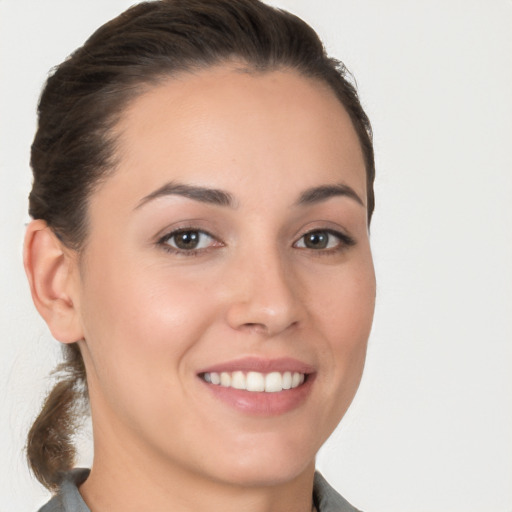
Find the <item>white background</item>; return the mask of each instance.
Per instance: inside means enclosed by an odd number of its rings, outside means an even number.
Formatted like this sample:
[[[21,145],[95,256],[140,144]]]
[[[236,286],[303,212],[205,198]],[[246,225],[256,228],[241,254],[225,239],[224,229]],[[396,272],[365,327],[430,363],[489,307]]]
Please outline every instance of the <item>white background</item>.
[[[291,10],[311,23],[323,38],[330,53],[343,60],[357,78],[361,98],[374,126],[377,169],[377,208],[371,230],[378,280],[377,310],[363,383],[352,408],[319,457],[318,465],[326,477],[350,501],[367,512],[512,512],[512,2],[508,0],[275,0],[275,4]],[[131,0],[0,0],[0,400],[0,512],[33,511],[47,499],[47,493],[30,477],[22,454],[26,432],[50,383],[47,377],[60,352],[33,308],[21,266],[21,246],[30,185],[29,148],[34,131],[37,96],[49,69],[84,41],[95,28],[131,4]],[[81,460],[84,465],[91,457],[86,444]]]

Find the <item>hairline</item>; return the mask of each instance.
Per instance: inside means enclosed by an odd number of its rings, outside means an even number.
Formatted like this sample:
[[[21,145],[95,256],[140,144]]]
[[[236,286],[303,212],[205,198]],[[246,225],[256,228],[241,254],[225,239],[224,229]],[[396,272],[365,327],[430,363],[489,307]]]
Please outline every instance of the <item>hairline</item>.
[[[326,91],[330,92],[348,115],[358,141],[365,169],[365,177],[367,177],[368,171],[361,140],[353,119],[334,87],[325,78],[315,75],[300,67],[278,62],[259,65],[237,56],[228,58],[221,58],[208,62],[193,63],[183,65],[182,69],[171,71],[164,71],[134,80],[123,88],[124,95],[119,99],[119,107],[106,120],[107,126],[104,130],[105,141],[110,150],[111,159],[109,163],[96,181],[91,184],[85,203],[85,217],[83,225],[83,237],[78,246],[74,249],[79,253],[85,250],[87,245],[89,232],[89,218],[88,214],[90,202],[92,197],[110,177],[118,171],[121,158],[118,151],[123,132],[117,129],[126,117],[132,105],[145,95],[170,82],[177,81],[188,76],[196,76],[201,73],[224,68],[232,72],[257,76],[276,72],[293,73]],[[365,193],[368,197],[368,189]]]

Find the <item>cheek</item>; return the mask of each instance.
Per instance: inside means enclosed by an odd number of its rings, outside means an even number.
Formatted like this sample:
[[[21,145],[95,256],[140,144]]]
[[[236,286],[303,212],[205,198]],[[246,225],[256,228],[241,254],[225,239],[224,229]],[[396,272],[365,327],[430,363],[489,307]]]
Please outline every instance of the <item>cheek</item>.
[[[311,295],[311,309],[315,312],[316,324],[326,340],[324,347],[326,357],[330,358],[331,376],[339,381],[342,386],[347,386],[355,392],[362,373],[366,353],[367,341],[370,333],[373,317],[375,302],[375,279],[372,260],[368,252],[368,256],[357,259],[351,264],[340,268],[339,272],[325,280],[325,288],[317,287],[317,292]]]
[[[104,261],[86,276],[82,300],[82,314],[87,347],[97,379],[105,386],[111,387],[111,383],[117,382],[120,389],[131,387],[129,382],[137,381],[140,391],[156,379],[161,379],[169,385],[184,369],[182,363],[187,353],[197,342],[212,319],[215,307],[205,289],[204,279],[191,280],[182,274],[154,266],[135,265],[131,262],[118,259],[114,261]]]
[[[375,303],[375,295],[376,287],[373,263],[369,252],[365,252],[360,256],[356,254],[346,265],[342,265],[336,270],[316,275],[310,284],[311,308],[315,310],[326,326],[331,326],[333,332],[339,331],[341,337],[346,338],[347,342],[352,339],[356,341],[362,334],[369,332],[372,322]]]
[[[191,280],[184,275],[157,267],[127,266],[120,260],[117,265],[107,264],[95,275],[89,274],[83,303],[88,307],[83,311],[86,337],[85,357],[91,401],[97,416],[107,417],[114,428],[129,425],[137,432],[160,432],[165,426],[165,437],[172,431],[178,437],[180,424],[172,420],[177,411],[186,411],[190,391],[185,384],[190,383],[190,352],[197,348],[216,315],[214,302],[209,300],[204,279]],[[187,417],[183,416],[182,423],[186,425]],[[145,418],[151,418],[152,428]]]

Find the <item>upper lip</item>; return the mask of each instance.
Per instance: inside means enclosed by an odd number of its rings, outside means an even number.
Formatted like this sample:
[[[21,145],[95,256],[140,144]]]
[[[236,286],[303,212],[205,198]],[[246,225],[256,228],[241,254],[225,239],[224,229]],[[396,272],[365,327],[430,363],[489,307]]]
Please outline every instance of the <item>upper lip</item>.
[[[240,371],[247,372],[253,371],[262,373],[279,372],[285,372],[287,371],[308,374],[314,373],[314,368],[310,365],[294,358],[289,357],[275,358],[266,358],[249,356],[212,365],[199,371],[198,374],[208,373],[217,372],[215,373]]]

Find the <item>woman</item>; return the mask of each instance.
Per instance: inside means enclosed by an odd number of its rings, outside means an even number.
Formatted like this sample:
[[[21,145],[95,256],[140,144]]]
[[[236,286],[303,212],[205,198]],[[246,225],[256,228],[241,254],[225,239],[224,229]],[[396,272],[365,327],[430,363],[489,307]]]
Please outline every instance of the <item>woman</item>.
[[[374,167],[370,125],[341,63],[327,57],[315,32],[297,17],[250,0],[160,1],[138,4],[104,26],[52,73],[40,99],[38,128],[32,149],[33,185],[25,247],[25,266],[35,304],[56,339],[66,346],[63,377],[50,394],[29,435],[28,458],[38,480],[57,494],[41,511],[65,511],[198,510],[311,511],[355,510],[315,472],[315,454],[346,412],[361,379],[374,305],[375,282],[367,230],[373,209]],[[91,470],[73,470],[72,432],[89,403],[94,431],[94,462]]]

